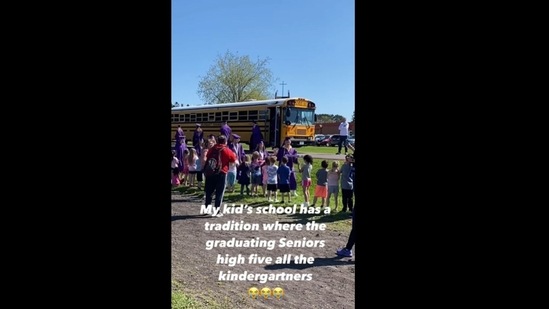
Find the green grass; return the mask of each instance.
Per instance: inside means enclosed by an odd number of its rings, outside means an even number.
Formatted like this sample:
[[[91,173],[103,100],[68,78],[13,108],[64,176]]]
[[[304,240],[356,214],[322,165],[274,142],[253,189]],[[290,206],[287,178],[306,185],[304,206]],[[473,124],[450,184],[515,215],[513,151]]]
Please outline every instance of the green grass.
[[[338,149],[337,145],[336,147],[328,146],[304,146],[302,147],[296,148],[299,154],[335,154]]]
[[[291,203],[286,200],[286,204],[277,203],[272,206],[289,206],[298,205],[298,210],[296,214],[291,215],[296,221],[304,223],[313,220],[320,223],[326,223],[329,230],[342,231],[350,231],[351,225],[350,212],[342,213],[338,212],[342,209],[341,192],[338,197],[339,208],[334,211],[335,205],[334,196],[330,200],[331,214],[324,214],[324,209],[321,207],[321,213],[317,215],[307,214],[299,214],[299,207],[304,201],[304,195],[301,186],[301,173],[296,172],[298,197],[292,196]],[[225,191],[223,202],[229,205],[233,204],[238,205],[242,204],[254,207],[265,206],[269,205],[267,198],[262,196],[258,197],[252,197],[245,194],[240,196],[240,184],[235,184],[235,190],[233,193]],[[313,154],[312,186],[309,189],[311,205],[314,198],[314,188],[316,184],[316,171],[321,168],[321,162],[323,159],[315,159]],[[194,188],[183,187],[181,186],[173,189],[173,191],[177,191],[183,194],[190,195],[199,198],[203,198],[205,191]],[[319,198],[315,206],[321,206],[321,201]],[[327,160],[330,167],[333,160]],[[278,196],[279,201],[282,199],[279,191]],[[299,159],[300,164],[303,164],[303,160]],[[261,187],[257,190],[261,194]],[[340,160],[340,164],[344,163]]]
[[[247,308],[251,307],[247,299],[245,298],[235,303],[227,298],[219,300],[211,290],[207,290],[198,291],[196,295],[191,295],[185,292],[182,284],[172,279],[172,286],[171,309],[220,309]]]
[[[197,300],[189,296],[180,289],[182,289],[182,285],[176,281],[172,281],[172,290],[171,305],[172,309],[184,309],[199,308],[199,304],[198,304]]]

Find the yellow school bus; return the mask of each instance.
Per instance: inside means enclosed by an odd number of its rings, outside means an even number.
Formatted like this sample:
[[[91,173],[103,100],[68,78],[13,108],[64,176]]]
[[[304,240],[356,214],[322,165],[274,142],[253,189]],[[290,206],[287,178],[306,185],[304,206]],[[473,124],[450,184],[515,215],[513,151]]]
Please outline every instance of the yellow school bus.
[[[315,126],[316,119],[315,108],[315,103],[309,99],[297,97],[263,100],[258,100],[243,102],[226,103],[196,106],[173,107],[171,113],[171,123],[172,145],[176,144],[174,138],[178,125],[184,130],[187,142],[192,143],[192,136],[197,124],[201,125],[205,137],[210,134],[219,135],[221,126],[224,121],[228,122],[233,134],[238,134],[241,138],[241,143],[249,144],[252,131],[253,121],[256,121],[262,132],[265,145],[269,147],[279,147],[287,136],[292,138],[292,145],[296,147],[314,144]]]

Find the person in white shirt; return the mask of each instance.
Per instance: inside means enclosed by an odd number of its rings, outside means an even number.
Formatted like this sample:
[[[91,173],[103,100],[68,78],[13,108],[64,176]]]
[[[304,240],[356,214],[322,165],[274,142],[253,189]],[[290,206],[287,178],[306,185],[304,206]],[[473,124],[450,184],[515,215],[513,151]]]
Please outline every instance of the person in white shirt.
[[[343,119],[339,126],[339,134],[340,136],[338,146],[338,152],[335,154],[341,154],[341,151],[343,145],[345,149],[345,154],[347,154],[347,139],[349,132],[349,124],[346,120],[346,118],[343,118]]]

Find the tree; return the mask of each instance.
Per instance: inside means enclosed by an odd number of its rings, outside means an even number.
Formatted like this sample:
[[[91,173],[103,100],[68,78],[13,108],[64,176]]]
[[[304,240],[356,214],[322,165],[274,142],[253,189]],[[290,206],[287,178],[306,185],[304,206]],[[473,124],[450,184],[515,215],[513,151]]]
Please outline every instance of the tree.
[[[317,123],[326,123],[337,122],[341,122],[343,118],[344,117],[338,114],[335,115],[331,114],[317,114]]]
[[[227,51],[224,56],[219,56],[214,65],[211,66],[206,76],[202,77],[199,83],[198,95],[207,104],[215,104],[231,102],[241,102],[251,100],[263,100],[269,98],[274,89],[269,89],[273,85],[275,81],[272,76],[272,72],[267,66],[269,59],[258,59],[255,63],[250,60],[249,56],[239,56]]]
[[[352,118],[352,122],[355,122],[355,111],[353,111]]]

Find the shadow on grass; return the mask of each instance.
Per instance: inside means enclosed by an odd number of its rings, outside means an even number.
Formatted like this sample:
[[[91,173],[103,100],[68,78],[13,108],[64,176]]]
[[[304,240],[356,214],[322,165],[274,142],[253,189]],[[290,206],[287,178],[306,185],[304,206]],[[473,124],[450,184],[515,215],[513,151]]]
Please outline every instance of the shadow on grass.
[[[173,222],[173,221],[189,219],[200,219],[211,218],[211,216],[207,214],[203,214],[201,215],[176,215],[171,217],[171,221]]]
[[[340,212],[328,214],[324,215],[322,210],[320,214],[303,214],[297,213],[289,215],[290,218],[295,220],[291,221],[280,222],[281,224],[286,223],[298,223],[305,224],[311,221],[312,217],[316,223],[329,223],[346,220],[350,220],[350,212]]]
[[[286,268],[295,270],[299,270],[306,269],[311,267],[328,266],[351,265],[355,265],[355,261],[347,258],[337,256],[329,258],[315,258],[313,264],[295,264],[293,260],[294,257],[292,255],[292,262],[288,264],[276,264],[266,265],[264,268],[267,270],[277,270]]]

